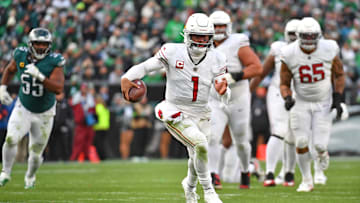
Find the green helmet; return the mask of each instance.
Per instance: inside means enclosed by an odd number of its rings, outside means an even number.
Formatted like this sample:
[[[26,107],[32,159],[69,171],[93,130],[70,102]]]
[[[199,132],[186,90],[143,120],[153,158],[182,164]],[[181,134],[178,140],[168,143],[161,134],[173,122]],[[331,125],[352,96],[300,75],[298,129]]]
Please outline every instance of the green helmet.
[[[47,29],[43,28],[33,28],[29,34],[29,39],[28,43],[29,49],[32,55],[37,59],[42,59],[50,52],[52,41],[52,36],[50,32]],[[37,42],[47,42],[48,44],[47,48],[35,48],[33,44]]]

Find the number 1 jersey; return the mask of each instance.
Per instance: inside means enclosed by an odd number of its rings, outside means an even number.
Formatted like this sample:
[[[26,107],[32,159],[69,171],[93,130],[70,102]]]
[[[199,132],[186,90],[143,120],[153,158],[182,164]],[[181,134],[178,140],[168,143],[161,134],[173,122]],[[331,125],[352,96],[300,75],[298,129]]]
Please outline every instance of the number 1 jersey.
[[[218,51],[211,49],[207,52],[205,57],[199,64],[194,64],[190,57],[185,44],[181,43],[167,43],[161,47],[155,57],[161,61],[166,69],[167,82],[166,83],[166,92],[165,99],[174,104],[182,111],[187,114],[197,117],[208,117],[210,111],[208,107],[208,99],[211,86],[214,85],[214,78],[225,73],[226,69],[226,57]]]
[[[332,91],[331,74],[332,62],[335,57],[339,52],[339,48],[336,42],[333,40],[319,39],[316,50],[310,54],[304,53],[300,48],[298,40],[286,46],[281,49],[281,61],[287,65],[293,76],[295,92],[296,92],[296,96],[304,100],[313,102],[320,101],[329,100],[331,97]]]
[[[31,63],[28,58],[30,54],[27,47],[19,47],[15,49],[13,56],[16,63],[18,74],[20,81],[19,98],[24,107],[30,111],[34,113],[40,113],[44,112],[52,107],[55,103],[55,94],[45,89],[42,83],[28,74],[24,73],[27,64]],[[41,60],[34,63],[38,67],[39,71],[47,77],[49,77],[55,67],[61,67],[65,65],[65,60],[61,54],[54,53],[50,53]]]

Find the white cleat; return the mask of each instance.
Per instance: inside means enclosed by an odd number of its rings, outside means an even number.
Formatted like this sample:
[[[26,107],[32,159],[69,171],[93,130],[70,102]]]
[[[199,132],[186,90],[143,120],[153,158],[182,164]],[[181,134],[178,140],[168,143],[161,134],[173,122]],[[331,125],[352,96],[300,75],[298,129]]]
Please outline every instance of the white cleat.
[[[275,184],[278,185],[282,185],[284,182],[284,177],[282,175],[278,175],[275,179]]]
[[[214,189],[209,189],[211,190],[204,191],[204,195],[205,203],[222,203],[222,202],[217,194]]]
[[[7,174],[3,172],[1,172],[0,177],[0,187],[6,186],[4,185],[11,180],[10,175]]]
[[[316,184],[325,185],[327,180],[327,178],[324,173],[323,171],[315,171],[314,179],[314,183]]]
[[[297,192],[311,192],[313,189],[313,185],[312,181],[308,181],[308,182],[303,181],[299,186],[297,189]]]
[[[318,163],[319,161],[319,166],[322,170],[326,170],[329,166],[329,159],[330,159],[329,155],[327,151],[324,152],[320,154],[319,152],[317,159]]]
[[[33,189],[35,186],[35,181],[36,179],[35,174],[33,177],[29,178],[26,176],[25,177],[25,184],[24,189]]]
[[[193,189],[188,186],[187,182],[187,178],[184,178],[182,182],[182,186],[184,190],[185,195],[186,203],[198,203],[198,199],[200,199],[200,197],[196,192],[196,187]]]

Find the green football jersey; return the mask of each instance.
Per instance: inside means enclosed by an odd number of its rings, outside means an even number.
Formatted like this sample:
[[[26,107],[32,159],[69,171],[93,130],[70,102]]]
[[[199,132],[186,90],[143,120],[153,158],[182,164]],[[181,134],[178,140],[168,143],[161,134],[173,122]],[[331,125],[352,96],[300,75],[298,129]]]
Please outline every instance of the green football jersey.
[[[17,66],[18,74],[21,83],[19,91],[19,98],[24,107],[30,111],[34,113],[41,113],[46,111],[50,109],[55,103],[55,93],[51,92],[44,88],[43,84],[35,78],[28,74],[24,73],[26,69],[26,65],[32,63],[29,59],[30,54],[27,47],[19,47],[15,49],[13,56]],[[41,73],[47,77],[49,77],[55,67],[63,67],[65,63],[65,59],[61,54],[55,53],[50,53],[44,58],[36,62],[35,63]]]

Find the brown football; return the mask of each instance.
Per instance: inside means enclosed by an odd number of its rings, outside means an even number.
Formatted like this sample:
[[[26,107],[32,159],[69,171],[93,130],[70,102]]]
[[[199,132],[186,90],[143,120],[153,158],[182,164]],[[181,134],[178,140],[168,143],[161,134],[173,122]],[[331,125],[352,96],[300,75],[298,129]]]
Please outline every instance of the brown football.
[[[128,93],[129,97],[129,101],[132,102],[138,102],[145,96],[147,92],[147,88],[145,84],[142,80],[137,79],[135,80],[131,81],[135,83],[140,87],[138,88],[134,88],[136,87],[130,88],[130,89]]]

